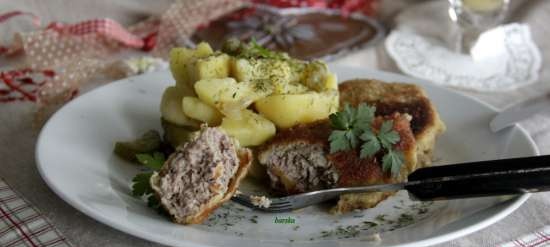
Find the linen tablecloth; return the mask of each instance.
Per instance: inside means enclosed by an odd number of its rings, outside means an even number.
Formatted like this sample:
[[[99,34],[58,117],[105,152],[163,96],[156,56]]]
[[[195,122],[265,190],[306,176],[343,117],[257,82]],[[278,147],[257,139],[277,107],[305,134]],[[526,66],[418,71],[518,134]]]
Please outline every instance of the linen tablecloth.
[[[0,105],[0,177],[19,192],[51,221],[67,239],[76,246],[115,246],[126,247],[161,246],[115,230],[84,215],[64,202],[49,189],[40,177],[35,165],[34,152],[37,131],[32,128],[32,121],[34,106],[30,103],[5,103]],[[108,17],[127,25],[138,21],[151,14],[159,14],[171,1],[120,0],[115,2],[106,0],[92,1],[77,0],[72,1],[52,0],[48,1],[30,0],[20,0],[16,1],[0,0],[0,12],[12,10],[23,10],[38,14],[44,22],[55,21],[66,21],[71,22],[100,17]],[[550,67],[546,65],[546,61],[550,61],[550,27],[550,1],[532,1],[525,1],[518,10],[514,11],[511,20],[525,22],[531,25],[532,35],[543,54],[543,66],[540,76],[540,82],[531,86],[510,92],[494,94],[488,93],[461,92],[475,97],[496,107],[501,108],[550,91]],[[550,193],[540,193],[532,196],[523,206],[501,221],[478,232],[438,246],[494,246],[512,240],[550,224]],[[362,66],[398,72],[397,66],[389,59],[381,44],[340,59],[333,63],[354,66]],[[522,122],[537,144],[542,154],[550,154],[550,110]],[[381,19],[390,27],[399,24],[394,18],[403,8],[421,1],[387,0],[382,2],[380,10]],[[0,59],[0,70],[14,62]]]
[[[0,178],[0,246],[7,247],[72,247],[67,240],[49,221],[41,212],[9,186]]]

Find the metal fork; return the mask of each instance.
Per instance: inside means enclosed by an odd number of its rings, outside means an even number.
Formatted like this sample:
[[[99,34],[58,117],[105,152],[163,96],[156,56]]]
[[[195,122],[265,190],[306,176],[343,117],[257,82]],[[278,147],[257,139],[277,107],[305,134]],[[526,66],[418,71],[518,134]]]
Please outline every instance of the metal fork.
[[[407,182],[390,184],[384,184],[360,187],[337,188],[310,192],[278,198],[270,198],[271,204],[267,207],[262,207],[254,204],[249,195],[241,194],[236,195],[233,200],[248,207],[270,212],[283,212],[302,208],[325,201],[346,193],[379,192],[406,190],[411,198],[417,200],[442,200],[475,197],[505,195],[550,191],[550,155],[483,161],[449,165],[421,168],[408,175]]]
[[[315,191],[277,198],[268,198],[271,202],[268,208],[253,204],[251,197],[253,196],[241,193],[235,195],[232,200],[247,207],[269,212],[282,212],[294,210],[320,203],[337,197],[340,195],[349,193],[376,192],[395,191],[403,189],[407,183],[397,183],[393,184],[385,184],[369,186],[338,188]]]

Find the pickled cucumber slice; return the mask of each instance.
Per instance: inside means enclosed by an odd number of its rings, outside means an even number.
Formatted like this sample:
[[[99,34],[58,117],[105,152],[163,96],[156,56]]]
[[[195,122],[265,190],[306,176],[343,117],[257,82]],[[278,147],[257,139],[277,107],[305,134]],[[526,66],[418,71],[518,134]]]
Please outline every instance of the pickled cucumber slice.
[[[145,132],[141,137],[135,140],[126,142],[115,142],[114,153],[119,157],[128,161],[135,162],[137,161],[136,154],[146,153],[150,153],[158,150],[161,148],[162,140],[158,131],[154,130],[150,130]]]
[[[181,144],[190,140],[194,132],[198,130],[187,126],[179,126],[167,121],[163,119],[162,118],[161,123],[162,127],[164,131],[164,140],[168,143],[174,148],[175,148]]]

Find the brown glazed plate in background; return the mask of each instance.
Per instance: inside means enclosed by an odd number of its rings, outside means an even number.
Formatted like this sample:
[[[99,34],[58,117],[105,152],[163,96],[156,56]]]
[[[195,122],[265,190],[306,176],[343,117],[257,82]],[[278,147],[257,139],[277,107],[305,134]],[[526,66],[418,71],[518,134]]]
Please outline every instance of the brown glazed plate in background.
[[[331,60],[339,56],[347,54],[352,51],[376,44],[384,38],[385,34],[383,26],[373,18],[358,13],[343,17],[339,10],[312,8],[278,8],[262,5],[256,5],[252,7],[248,7],[226,15],[198,29],[192,36],[190,41],[193,45],[203,41],[210,43],[214,49],[220,49],[225,39],[235,38],[245,41],[256,40],[259,44],[272,49],[287,52],[290,56],[305,60],[318,59]]]

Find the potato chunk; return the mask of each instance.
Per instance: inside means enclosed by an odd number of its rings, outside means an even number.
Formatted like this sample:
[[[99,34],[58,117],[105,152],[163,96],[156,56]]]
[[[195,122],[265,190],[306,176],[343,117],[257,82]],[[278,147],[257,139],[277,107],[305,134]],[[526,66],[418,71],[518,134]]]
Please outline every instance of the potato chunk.
[[[332,90],[319,93],[311,92],[302,94],[286,95],[273,95],[260,99],[255,102],[256,109],[265,117],[275,123],[276,126],[280,128],[288,128],[300,123],[307,123],[326,118],[332,113],[338,110],[338,91]]]
[[[231,78],[227,78],[223,79],[208,79],[197,81],[194,87],[199,98],[205,103],[220,110],[225,115],[236,117],[240,114],[241,110],[246,108],[256,100],[265,96],[268,95],[268,92],[260,91],[256,90],[251,83],[245,82],[238,82]]]
[[[206,123],[210,126],[216,126],[220,124],[222,119],[222,114],[218,110],[211,106],[203,102],[199,98],[193,97],[183,97],[182,104],[184,114],[190,118]]]
[[[172,75],[176,81],[176,85],[181,84],[185,84],[189,81],[186,68],[188,60],[192,59],[195,50],[184,48],[174,48],[170,50],[170,68]]]
[[[283,60],[263,59],[233,59],[231,62],[231,74],[238,82],[249,82],[253,84],[258,91],[266,91],[275,94],[288,94],[299,87],[304,85],[295,86],[299,83],[293,80],[298,75],[294,75],[294,70],[291,69],[291,64]]]
[[[195,120],[191,119],[184,114],[182,107],[182,99],[185,93],[174,86],[166,88],[163,94],[160,107],[162,118],[171,123],[182,126],[187,126],[198,127],[199,123]]]
[[[243,110],[239,117],[241,118],[224,117],[220,126],[222,128],[231,136],[237,139],[242,146],[256,146],[263,143],[275,135],[276,130],[275,126],[272,122],[260,115],[255,113],[250,110]]]
[[[210,56],[214,52],[208,43],[199,43],[195,49],[183,48],[184,47],[173,48],[170,52],[170,69],[178,87],[179,87],[183,84],[189,84],[193,82],[189,75],[189,63],[198,58],[202,58]]]
[[[192,86],[196,81],[204,79],[218,79],[227,78],[229,75],[229,63],[230,57],[226,54],[220,54],[216,55],[211,55],[207,57],[197,58],[190,61],[187,67],[189,78]]]

